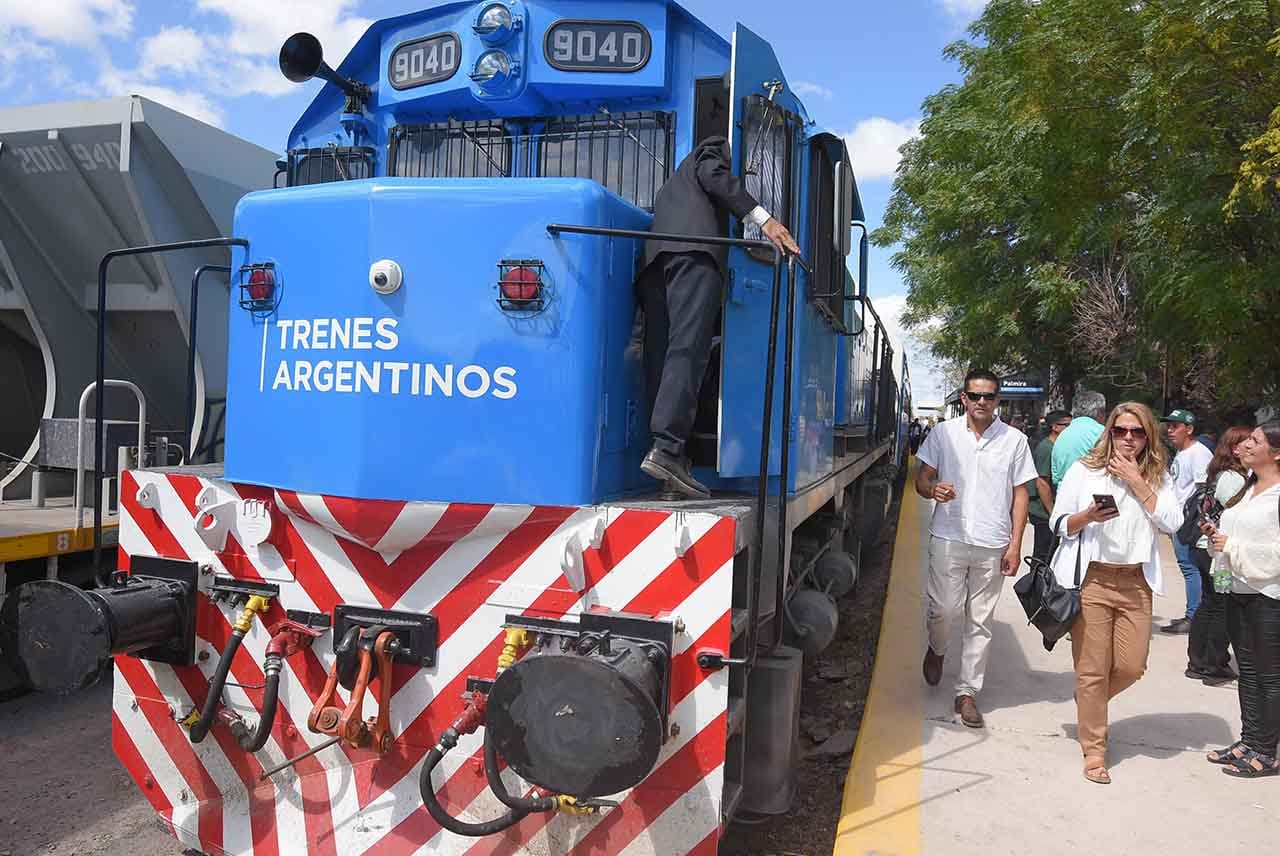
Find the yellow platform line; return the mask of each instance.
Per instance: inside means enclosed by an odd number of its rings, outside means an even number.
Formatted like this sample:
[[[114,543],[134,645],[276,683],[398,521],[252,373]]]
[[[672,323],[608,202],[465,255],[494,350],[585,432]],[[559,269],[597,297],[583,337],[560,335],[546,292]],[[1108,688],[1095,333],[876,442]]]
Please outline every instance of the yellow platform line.
[[[846,782],[834,850],[835,856],[910,856],[921,852],[920,800],[923,756],[923,692],[920,668],[924,647],[921,584],[930,506],[914,492],[909,475],[901,504],[888,590],[869,695]]]

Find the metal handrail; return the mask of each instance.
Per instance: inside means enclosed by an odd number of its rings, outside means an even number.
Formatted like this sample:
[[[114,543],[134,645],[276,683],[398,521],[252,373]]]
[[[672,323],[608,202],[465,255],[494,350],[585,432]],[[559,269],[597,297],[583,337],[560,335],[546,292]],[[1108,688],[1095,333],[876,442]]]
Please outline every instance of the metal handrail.
[[[810,274],[813,270],[797,256],[789,256],[768,241],[712,236],[697,236],[589,226],[550,224],[546,229],[553,237],[562,233],[763,249],[773,252],[774,257],[770,317],[768,333],[761,435],[760,464],[753,563],[748,590],[748,623],[745,659],[723,658],[722,666],[744,665],[750,670],[756,662],[765,527],[768,496],[768,466],[771,437],[774,380],[777,361],[777,339],[781,292],[781,273],[784,259],[793,261]],[[790,306],[786,348],[782,424],[783,436],[780,463],[778,529],[778,575],[782,579],[787,534],[785,525],[789,476],[788,433],[790,422],[790,377],[792,373],[791,358],[793,349],[795,273],[791,265],[789,280]],[[782,602],[775,603],[777,614],[782,612]],[[781,639],[775,633],[775,645]]]
[[[110,251],[104,255],[100,263],[98,273],[97,316],[97,342],[96,387],[105,387],[107,275],[110,264],[116,258],[146,254],[203,248],[241,246],[247,252],[249,245],[248,239],[231,237],[220,237],[123,248]],[[98,394],[95,398],[95,455],[93,564],[95,576],[101,581],[105,578],[101,571],[102,529],[101,484],[103,464],[104,396]]]
[[[189,350],[187,368],[187,385],[186,412],[189,435],[188,440],[188,447],[191,451],[187,459],[193,458],[199,443],[199,438],[196,434],[195,407],[195,373],[198,309],[198,289],[202,276],[207,272],[221,272],[230,275],[231,269],[228,265],[204,264],[197,268],[193,274],[191,285],[189,333]]]
[[[86,405],[89,397],[100,387],[96,381],[84,389],[79,400],[77,419],[76,467],[74,489],[74,503],[76,510],[76,530],[83,528],[83,479],[84,475],[83,444]],[[146,404],[145,397],[138,386],[130,381],[118,379],[106,379],[102,381],[102,387],[122,387],[132,391],[138,403],[138,455],[139,467],[144,465],[146,431]],[[98,429],[95,433],[95,442],[100,443],[104,442],[104,433]],[[100,488],[95,493],[95,503],[101,503]],[[101,473],[95,469],[95,478],[100,481]],[[100,452],[95,451],[95,461],[101,458]],[[95,526],[100,515],[100,508],[99,515],[95,515]],[[99,394],[98,401],[103,398]]]

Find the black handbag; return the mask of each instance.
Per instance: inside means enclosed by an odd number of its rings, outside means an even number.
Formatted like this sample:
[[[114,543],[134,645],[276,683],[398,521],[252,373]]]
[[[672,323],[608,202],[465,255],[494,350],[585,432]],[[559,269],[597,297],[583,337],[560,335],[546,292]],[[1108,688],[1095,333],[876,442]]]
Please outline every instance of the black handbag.
[[[1035,626],[1042,633],[1045,650],[1052,651],[1057,642],[1070,631],[1080,611],[1081,559],[1082,544],[1078,546],[1073,588],[1067,588],[1059,584],[1049,563],[1029,556],[1025,559],[1031,570],[1014,584],[1014,590],[1028,618],[1028,623]],[[1057,522],[1060,527],[1067,518],[1064,514]],[[1063,542],[1059,540],[1058,550],[1062,549]],[[1058,527],[1053,534],[1058,537]]]

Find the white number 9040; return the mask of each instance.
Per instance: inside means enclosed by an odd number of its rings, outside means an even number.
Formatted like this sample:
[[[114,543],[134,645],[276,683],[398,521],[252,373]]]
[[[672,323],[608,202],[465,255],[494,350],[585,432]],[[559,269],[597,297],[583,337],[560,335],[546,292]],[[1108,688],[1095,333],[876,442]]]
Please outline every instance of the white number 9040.
[[[553,25],[548,31],[545,47],[546,58],[553,67],[566,71],[598,71],[627,72],[638,71],[647,63],[651,53],[651,39],[646,29],[638,24],[628,22],[562,21]]]

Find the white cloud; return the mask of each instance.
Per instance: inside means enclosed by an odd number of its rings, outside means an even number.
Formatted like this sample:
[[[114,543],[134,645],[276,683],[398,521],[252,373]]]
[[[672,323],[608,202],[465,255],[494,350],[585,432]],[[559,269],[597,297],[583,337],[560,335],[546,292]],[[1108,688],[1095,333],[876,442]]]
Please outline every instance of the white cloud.
[[[797,95],[802,97],[811,95],[825,99],[830,99],[834,97],[834,93],[830,88],[814,83],[806,81],[796,81],[792,86],[792,91]]]
[[[844,135],[855,173],[860,180],[887,178],[895,174],[900,159],[899,148],[919,133],[919,119],[896,122],[881,116],[859,121],[852,131]]]
[[[297,31],[309,31],[319,38],[324,47],[327,62],[336,67],[357,40],[372,23],[371,19],[351,16],[351,12],[357,4],[351,0],[205,0],[196,0],[201,11],[221,14],[230,20],[232,27],[227,44],[230,50],[243,55],[275,57],[285,39]]]
[[[927,346],[903,326],[901,318],[906,308],[906,296],[898,294],[874,297],[872,302],[884,325],[897,355],[906,352],[914,399],[917,405],[941,403],[945,395],[945,381],[943,369],[932,356]],[[926,330],[933,327],[936,322],[924,324]]]
[[[170,71],[179,75],[188,75],[198,72],[202,67],[206,51],[205,40],[192,29],[185,27],[164,28],[143,41],[139,73],[149,77],[162,70]]]
[[[98,80],[99,90],[112,95],[138,95],[152,100],[211,125],[221,126],[224,112],[203,92],[192,89],[177,89],[140,79],[134,72],[123,71],[108,67],[101,74]]]
[[[951,14],[958,17],[975,17],[979,15],[984,11],[987,4],[987,0],[941,0],[943,7]]]
[[[125,36],[130,33],[135,9],[131,0],[3,0],[0,4],[0,40],[8,40],[12,31],[24,31],[41,40],[67,44],[90,46],[97,45],[101,36]]]

